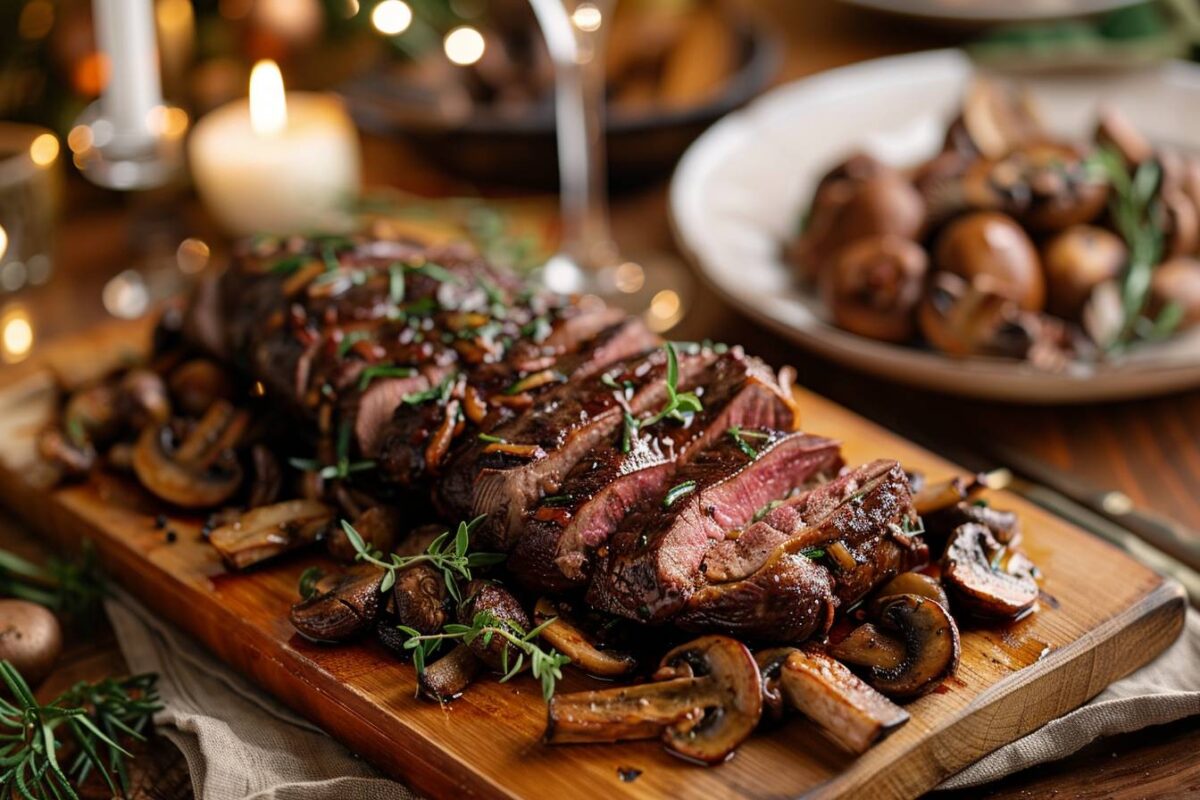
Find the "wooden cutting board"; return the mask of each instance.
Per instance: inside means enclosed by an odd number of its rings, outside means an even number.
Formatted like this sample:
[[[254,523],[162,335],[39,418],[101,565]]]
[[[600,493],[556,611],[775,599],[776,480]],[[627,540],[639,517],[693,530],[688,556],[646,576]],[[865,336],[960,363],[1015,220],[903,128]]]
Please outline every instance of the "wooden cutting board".
[[[539,741],[546,713],[538,688],[527,676],[505,685],[481,679],[459,700],[444,707],[414,699],[414,672],[374,643],[334,647],[314,646],[294,633],[286,619],[301,571],[321,558],[303,555],[243,576],[227,574],[212,549],[200,540],[198,520],[175,519],[168,526],[179,534],[172,544],[153,521],[162,510],[123,480],[107,478],[58,490],[38,488],[38,470],[33,467],[33,436],[53,412],[55,380],[73,385],[142,349],[148,338],[145,324],[119,324],[61,342],[26,364],[0,373],[0,500],[68,549],[92,539],[109,574],[150,608],[192,634],[227,662],[371,762],[421,792],[436,796],[705,798],[753,797],[912,797],[975,760],[1083,703],[1166,648],[1180,632],[1186,603],[1180,589],[1111,546],[1015,496],[997,493],[992,502],[1021,513],[1025,550],[1046,574],[1039,611],[1014,625],[963,628],[961,667],[938,691],[907,705],[912,721],[857,760],[841,752],[801,718],[751,738],[728,763],[712,769],[694,766],[667,755],[655,741],[608,746],[547,747]],[[798,392],[805,429],[842,439],[849,464],[890,456],[936,480],[956,472],[950,463],[803,389]],[[575,691],[595,683],[570,671],[559,691]]]

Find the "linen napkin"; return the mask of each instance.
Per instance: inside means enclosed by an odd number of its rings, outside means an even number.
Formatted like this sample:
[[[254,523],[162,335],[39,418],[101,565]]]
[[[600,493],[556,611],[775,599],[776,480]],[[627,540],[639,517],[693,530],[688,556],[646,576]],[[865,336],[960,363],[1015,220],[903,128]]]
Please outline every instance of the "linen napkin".
[[[402,785],[383,778],[315,726],[298,717],[211,657],[202,647],[149,612],[121,591],[107,602],[108,613],[125,658],[133,672],[157,672],[164,709],[154,717],[159,732],[179,747],[189,766],[198,800],[341,800],[352,797],[367,800],[419,800],[418,796]],[[1031,766],[1068,756],[1097,738],[1166,723],[1200,713],[1200,614],[1189,608],[1183,634],[1160,658],[1107,688],[1086,705],[997,750],[944,782],[938,789],[960,789],[993,781]]]

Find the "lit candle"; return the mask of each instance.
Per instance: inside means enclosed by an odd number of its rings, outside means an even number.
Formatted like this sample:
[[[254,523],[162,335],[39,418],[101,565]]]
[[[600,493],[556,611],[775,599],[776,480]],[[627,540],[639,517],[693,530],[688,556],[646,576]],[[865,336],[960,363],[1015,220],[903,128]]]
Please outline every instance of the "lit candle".
[[[137,153],[155,140],[151,125],[151,116],[163,103],[161,88],[153,10],[151,0],[93,0],[94,21],[98,46],[105,58],[107,71],[101,102],[106,122],[112,126],[111,146],[118,152]]]
[[[261,61],[252,69],[249,100],[235,101],[211,112],[196,124],[189,146],[192,175],[205,205],[223,226],[236,235],[263,232],[282,234],[343,228],[348,220],[344,204],[358,194],[360,175],[360,159],[356,130],[340,101],[331,95],[284,91],[282,77],[273,61]]]

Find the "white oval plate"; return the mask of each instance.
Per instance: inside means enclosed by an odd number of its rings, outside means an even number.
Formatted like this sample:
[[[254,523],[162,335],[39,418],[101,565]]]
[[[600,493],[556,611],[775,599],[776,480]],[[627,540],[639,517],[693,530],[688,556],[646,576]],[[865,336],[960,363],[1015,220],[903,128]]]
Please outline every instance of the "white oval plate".
[[[1091,15],[1136,4],[1142,0],[845,0],[856,5],[895,14],[935,20],[976,23],[1005,22],[1028,22]]]
[[[946,123],[956,111],[974,67],[960,50],[940,50],[865,62],[831,71],[778,88],[711,127],[685,153],[671,183],[670,206],[677,239],[715,290],[743,312],[813,351],[856,368],[897,381],[956,394],[1025,403],[1081,403],[1159,394],[1200,384],[1200,329],[1159,344],[1142,346],[1120,361],[1092,366],[1076,365],[1063,374],[1040,371],[1021,361],[987,358],[953,359],[932,351],[874,341],[831,326],[818,299],[797,286],[791,269],[781,260],[780,245],[794,225],[819,176],[858,147],[896,165],[910,165],[938,151]],[[1087,135],[1101,99],[1124,110],[1151,139],[1200,150],[1200,66],[1173,62],[1145,71],[1119,75],[1022,78],[1037,99],[1048,128],[1065,135]]]

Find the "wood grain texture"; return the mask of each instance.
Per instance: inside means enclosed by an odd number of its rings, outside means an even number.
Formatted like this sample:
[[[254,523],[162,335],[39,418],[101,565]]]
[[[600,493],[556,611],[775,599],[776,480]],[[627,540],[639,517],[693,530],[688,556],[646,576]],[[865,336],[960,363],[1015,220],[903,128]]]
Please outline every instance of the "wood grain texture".
[[[1115,549],[1013,496],[997,495],[996,504],[1020,511],[1026,532],[1024,548],[1045,573],[1046,600],[1036,614],[1007,627],[964,629],[962,667],[942,690],[909,704],[912,722],[858,760],[842,754],[801,719],[751,739],[730,762],[718,768],[700,769],[668,756],[655,743],[551,748],[539,743],[545,712],[536,686],[527,677],[506,685],[481,680],[461,700],[444,707],[415,700],[413,671],[373,644],[338,647],[317,647],[294,634],[286,619],[301,570],[321,559],[306,555],[244,575],[229,575],[198,534],[199,520],[173,518],[170,527],[180,535],[171,544],[153,521],[163,509],[121,479],[108,478],[51,492],[31,487],[29,439],[49,410],[54,382],[35,364],[0,388],[0,409],[20,409],[19,415],[4,414],[0,436],[0,498],[64,546],[92,537],[108,572],[156,612],[193,634],[222,658],[384,770],[425,793],[440,795],[531,797],[627,795],[637,797],[789,797],[807,793],[821,797],[913,797],[972,761],[1085,701],[1114,680],[1152,659],[1179,634],[1184,606],[1181,591]],[[805,429],[842,438],[849,463],[891,456],[936,478],[953,473],[954,466],[821,398],[800,392]],[[66,383],[76,382],[144,339],[145,327],[116,327],[68,341],[46,353]],[[591,680],[571,673],[560,690],[569,691],[590,686]],[[642,770],[636,782],[621,782],[619,768]]]

